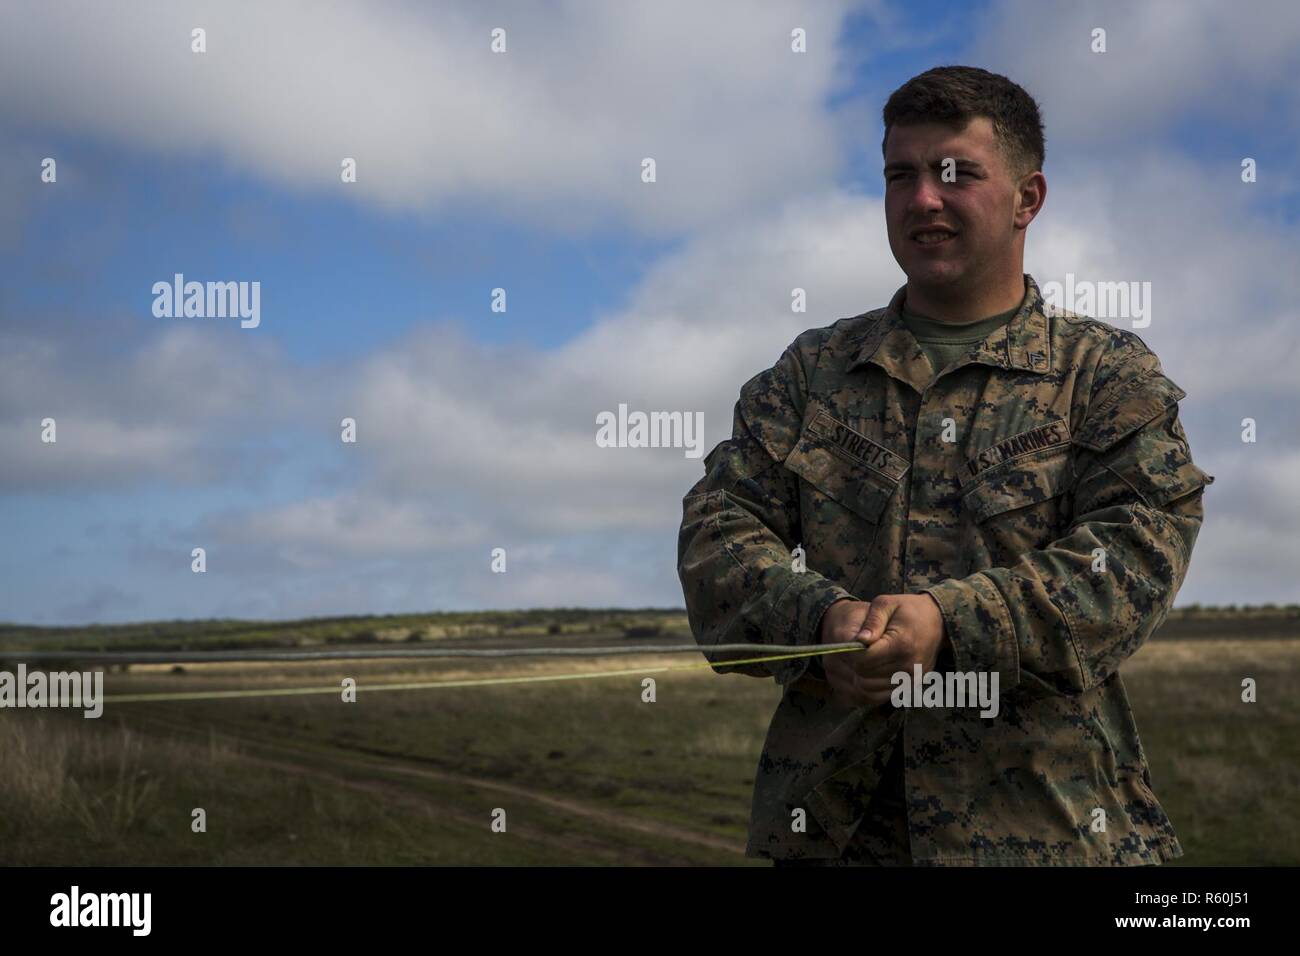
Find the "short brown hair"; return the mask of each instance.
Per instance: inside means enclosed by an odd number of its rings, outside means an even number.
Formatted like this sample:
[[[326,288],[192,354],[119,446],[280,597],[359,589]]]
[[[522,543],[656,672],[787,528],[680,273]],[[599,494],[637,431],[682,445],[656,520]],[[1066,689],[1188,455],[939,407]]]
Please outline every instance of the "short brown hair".
[[[885,151],[890,129],[896,125],[935,122],[962,129],[973,119],[982,116],[991,120],[996,138],[1015,176],[1019,177],[1042,169],[1045,156],[1044,131],[1038,104],[1024,89],[1006,77],[979,68],[963,66],[944,66],[933,68],[910,79],[891,94],[883,109],[884,133],[882,155]]]

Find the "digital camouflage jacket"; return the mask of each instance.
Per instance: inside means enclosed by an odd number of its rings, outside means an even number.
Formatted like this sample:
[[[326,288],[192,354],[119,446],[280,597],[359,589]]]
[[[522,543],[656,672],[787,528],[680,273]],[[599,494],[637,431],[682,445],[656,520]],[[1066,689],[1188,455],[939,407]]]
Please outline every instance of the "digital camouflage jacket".
[[[905,286],[887,307],[800,334],[774,365],[742,386],[731,436],[705,457],[705,475],[684,497],[677,566],[692,630],[698,643],[815,644],[824,610],[837,599],[927,591],[940,605],[951,650],[940,657],[938,669],[999,675],[997,716],[981,718],[978,708],[852,708],[838,704],[810,658],[713,668],[777,680],[784,688],[757,768],[747,856],[832,859],[847,846],[895,746],[902,746],[912,860],[919,865],[1129,865],[1160,862],[1183,854],[1170,822],[1157,800],[1119,669],[1163,621],[1185,574],[1202,519],[1202,488],[1215,480],[1193,463],[1176,404],[1185,396],[1136,334],[1047,306],[1029,275],[1019,313],[938,376],[899,317]],[[795,546],[804,548],[806,570],[796,571]]]

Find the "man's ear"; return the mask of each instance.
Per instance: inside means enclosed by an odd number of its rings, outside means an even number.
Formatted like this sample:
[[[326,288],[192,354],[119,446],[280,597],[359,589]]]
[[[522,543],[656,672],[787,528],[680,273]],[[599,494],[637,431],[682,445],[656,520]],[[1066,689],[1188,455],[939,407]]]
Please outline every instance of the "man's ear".
[[[1030,224],[1044,205],[1047,192],[1047,185],[1045,177],[1041,171],[1033,171],[1021,178],[1017,188],[1017,207],[1014,221],[1017,228],[1024,229]]]

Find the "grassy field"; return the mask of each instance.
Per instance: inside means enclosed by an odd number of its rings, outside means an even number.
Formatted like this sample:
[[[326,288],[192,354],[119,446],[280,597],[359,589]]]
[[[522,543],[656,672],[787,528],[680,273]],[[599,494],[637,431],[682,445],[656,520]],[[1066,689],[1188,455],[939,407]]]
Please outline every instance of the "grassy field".
[[[135,864],[760,864],[742,857],[754,768],[779,690],[773,682],[702,670],[657,674],[657,702],[641,702],[641,674],[589,680],[359,694],[356,704],[343,704],[338,695],[110,704],[99,721],[64,711],[0,710],[0,847],[0,863],[56,865]],[[1300,717],[1294,704],[1300,687],[1300,638],[1270,631],[1254,640],[1234,636],[1154,639],[1123,669],[1158,794],[1186,850],[1182,864],[1300,864],[1300,836],[1293,811],[1300,788]],[[187,665],[181,674],[162,664],[107,674],[108,693],[333,685],[349,675],[362,684],[665,666],[688,658],[647,657],[598,659]],[[1241,678],[1257,679],[1259,703],[1240,702]],[[622,632],[604,634],[576,625],[587,641],[618,643]],[[507,832],[494,834],[489,825],[496,808],[506,810]],[[207,832],[191,832],[191,811],[206,810]]]

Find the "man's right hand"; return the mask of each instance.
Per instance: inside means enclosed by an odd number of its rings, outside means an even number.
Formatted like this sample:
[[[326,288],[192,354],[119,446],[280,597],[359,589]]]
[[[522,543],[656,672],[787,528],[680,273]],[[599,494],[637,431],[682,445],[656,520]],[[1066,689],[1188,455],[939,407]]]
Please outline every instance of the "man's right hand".
[[[837,700],[847,706],[857,707],[868,706],[870,702],[866,695],[872,691],[887,690],[892,686],[888,678],[868,677],[860,673],[862,653],[846,651],[822,655],[820,659],[823,670]],[[865,648],[873,641],[861,639],[859,635],[871,606],[870,602],[842,599],[829,606],[823,616],[820,629],[820,644],[846,643],[861,640]]]

